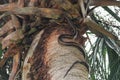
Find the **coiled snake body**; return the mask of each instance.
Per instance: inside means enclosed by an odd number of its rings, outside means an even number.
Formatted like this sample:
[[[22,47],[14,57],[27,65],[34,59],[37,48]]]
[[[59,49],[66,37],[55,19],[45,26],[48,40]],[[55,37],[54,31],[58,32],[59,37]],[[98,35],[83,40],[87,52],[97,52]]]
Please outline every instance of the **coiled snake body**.
[[[83,47],[74,41],[74,36],[75,38],[78,34],[78,31],[76,30],[76,26],[73,25],[69,18],[65,16],[65,17],[67,20],[69,24],[72,28],[73,30],[73,34],[61,34],[58,38],[58,42],[62,45],[69,46],[73,46],[80,50],[82,54],[84,57],[85,59],[86,57],[86,55],[84,50]],[[67,71],[65,75],[63,76],[66,77],[66,76],[70,70],[74,67],[74,65],[78,63],[84,65],[87,69],[89,73],[89,65],[84,61],[77,61],[79,60],[75,61]],[[65,39],[68,39],[73,41],[65,41]]]
[[[62,34],[58,38],[58,42],[63,45],[65,45],[65,46],[73,46],[75,47],[81,51],[85,59],[85,51],[84,51],[84,48],[82,46],[77,43],[74,40],[76,36],[78,35],[78,31],[76,30],[76,26],[73,25],[69,18],[65,16],[66,19],[66,18],[70,26],[72,27],[73,30],[73,34]],[[65,39],[71,40],[70,41],[65,41]],[[71,41],[72,40],[72,41]]]

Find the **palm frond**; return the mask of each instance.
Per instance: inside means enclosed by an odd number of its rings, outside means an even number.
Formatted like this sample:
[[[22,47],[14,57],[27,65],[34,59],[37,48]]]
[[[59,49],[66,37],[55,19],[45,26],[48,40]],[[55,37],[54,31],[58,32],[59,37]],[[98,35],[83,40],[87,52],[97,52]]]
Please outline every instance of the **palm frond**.
[[[117,55],[115,51],[108,46],[107,47],[108,54],[109,58],[109,61],[110,73],[108,77],[108,80],[119,80],[120,78],[119,73],[120,75],[120,56]]]
[[[104,9],[111,15],[118,21],[120,22],[120,18],[117,14],[116,16],[116,12],[115,14],[110,8],[105,6],[106,7],[101,7]]]
[[[117,42],[113,40],[104,35],[100,36],[95,37],[97,38],[95,42],[94,40],[94,44],[92,44],[93,48],[91,50],[88,54],[88,59],[91,67],[91,71],[90,73],[91,79],[89,80],[119,80],[120,78],[119,76],[120,72],[120,68],[119,64],[120,60],[120,45],[116,43]],[[119,35],[115,32],[114,31],[113,26],[105,25],[103,22],[105,21],[102,17],[103,16],[100,16],[94,13],[95,14],[92,14],[91,18],[97,23],[110,32],[117,36]],[[102,18],[102,20],[104,21],[101,21],[101,17]],[[118,28],[117,28],[118,30],[120,29]],[[92,40],[91,41],[92,43]]]

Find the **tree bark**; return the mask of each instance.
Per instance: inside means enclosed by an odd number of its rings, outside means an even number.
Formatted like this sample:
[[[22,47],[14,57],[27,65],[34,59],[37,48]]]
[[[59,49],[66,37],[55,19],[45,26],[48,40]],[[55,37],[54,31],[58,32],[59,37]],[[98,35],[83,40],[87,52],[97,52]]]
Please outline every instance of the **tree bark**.
[[[53,27],[49,28],[45,29],[45,30],[41,36],[41,39],[40,39],[38,44],[34,52],[33,53],[32,57],[28,58],[26,62],[29,62],[25,65],[30,64],[28,71],[25,71],[23,67],[23,74],[27,76],[23,76],[23,79],[26,80],[88,80],[88,73],[89,75],[88,68],[86,66],[78,62],[77,64],[77,60],[78,61],[86,62],[82,52],[78,49],[76,47],[72,46],[61,45],[58,41],[58,37],[62,34],[64,34],[68,33],[68,34],[72,32],[72,29],[70,27],[66,27],[66,25],[61,26]],[[81,43],[83,42],[82,37],[81,38],[78,42]],[[78,37],[80,38],[80,36]],[[76,65],[75,63],[76,61]],[[71,66],[71,70],[70,68]],[[77,42],[77,39],[76,40]]]

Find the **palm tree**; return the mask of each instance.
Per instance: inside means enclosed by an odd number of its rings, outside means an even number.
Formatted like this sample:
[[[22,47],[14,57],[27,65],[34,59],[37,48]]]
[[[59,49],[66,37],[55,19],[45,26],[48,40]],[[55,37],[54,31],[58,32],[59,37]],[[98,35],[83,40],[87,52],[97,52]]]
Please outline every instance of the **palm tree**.
[[[120,71],[119,63],[120,59],[119,57],[120,49],[120,42],[118,38],[117,31],[114,33],[115,28],[119,33],[120,28],[114,25],[107,21],[96,13],[92,11],[100,6],[119,22],[120,22],[119,15],[115,14],[108,6],[120,6],[120,2],[115,0],[101,0],[103,1],[95,0],[13,0],[2,0],[0,7],[0,18],[1,22],[0,27],[1,25],[0,34],[1,45],[0,56],[1,57],[0,64],[0,79],[3,80],[50,80],[48,79],[55,80],[89,80],[87,79],[96,80],[118,80],[120,79],[119,75]],[[87,48],[85,51],[85,41],[89,41],[91,48],[89,53]],[[92,33],[96,35],[96,39],[94,43],[91,41],[89,37]],[[86,33],[87,37],[82,36]]]

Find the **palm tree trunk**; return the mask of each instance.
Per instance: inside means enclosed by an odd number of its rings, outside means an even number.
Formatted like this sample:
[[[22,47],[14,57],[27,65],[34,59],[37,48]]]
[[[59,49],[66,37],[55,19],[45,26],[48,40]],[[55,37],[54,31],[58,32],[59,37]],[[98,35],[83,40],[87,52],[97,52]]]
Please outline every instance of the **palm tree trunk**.
[[[30,58],[29,59],[25,65],[29,64],[30,64],[30,69],[26,70],[26,72],[25,69],[24,71],[25,67],[24,65],[23,70],[24,72],[21,74],[28,75],[23,77],[24,80],[88,80],[88,73],[89,75],[88,66],[86,64],[85,58],[82,51],[81,51],[77,48],[73,46],[70,46],[62,45],[58,42],[58,38],[61,34],[70,33],[71,33],[71,29],[70,27],[66,27],[69,25],[65,25],[59,26],[57,24],[57,27],[46,28],[41,36],[41,39],[40,39],[38,44],[34,52],[33,53],[32,57]],[[81,38],[80,40],[82,40]]]

